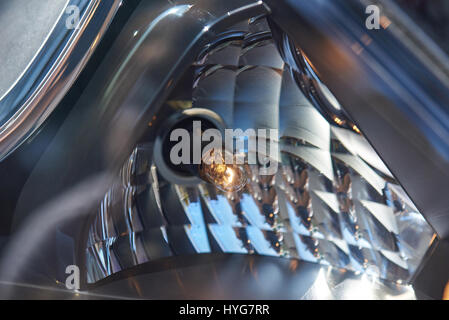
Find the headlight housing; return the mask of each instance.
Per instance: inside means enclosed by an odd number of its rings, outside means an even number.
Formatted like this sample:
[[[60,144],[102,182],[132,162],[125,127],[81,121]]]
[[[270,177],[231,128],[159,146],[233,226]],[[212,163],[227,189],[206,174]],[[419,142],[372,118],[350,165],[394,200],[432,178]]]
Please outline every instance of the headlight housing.
[[[126,277],[173,260],[235,253],[274,257],[276,261],[291,261],[292,270],[301,261],[313,262],[315,267],[326,266],[340,277],[363,274],[363,278],[378,279],[398,289],[413,280],[428,248],[437,236],[399,184],[392,172],[404,182],[404,173],[391,158],[399,152],[380,144],[366,118],[372,116],[390,135],[400,112],[392,107],[391,91],[401,88],[402,83],[385,90],[382,76],[363,77],[341,90],[329,76],[341,72],[338,76],[345,81],[355,78],[366,62],[364,55],[351,60],[340,51],[337,59],[326,61],[335,68],[330,72],[319,64],[327,50],[315,51],[311,43],[293,41],[302,30],[286,29],[279,17],[279,7],[304,5],[301,15],[307,13],[308,4],[285,1],[272,8],[260,1],[237,0],[224,4],[212,0],[208,2],[145,3],[128,24],[35,167],[22,191],[16,210],[19,220],[50,199],[59,204],[55,221],[69,217],[76,218],[69,228],[55,230],[57,250],[76,254],[57,258],[59,264],[79,264],[84,288],[95,290],[115,279]],[[177,128],[193,133],[193,120],[210,120],[208,129],[256,130],[257,134],[232,141],[248,143],[255,137],[265,142],[264,156],[279,147],[274,157],[256,157],[258,162],[238,164],[246,187],[236,192],[224,192],[209,182],[221,182],[234,176],[219,177],[228,168],[220,167],[215,171],[196,165],[170,163],[170,149],[164,141]],[[73,213],[72,201],[64,203],[57,198],[80,182],[100,172],[113,173],[115,183],[92,183],[92,191],[79,212]],[[357,89],[378,88],[375,96],[357,109],[348,97],[360,98]],[[407,151],[424,137],[413,130],[415,140],[402,137]],[[372,107],[379,97],[383,98],[382,112],[373,112]],[[244,146],[238,150],[248,160],[254,150]],[[258,129],[279,131],[275,137],[259,134]],[[268,175],[263,173],[274,162],[278,170]],[[86,219],[78,217],[87,212],[84,207],[92,207],[91,215]],[[183,116],[186,121],[173,123],[170,119]],[[347,2],[327,4],[332,7],[347,6]],[[97,193],[105,195],[102,201],[95,201]],[[366,138],[372,141],[382,160]],[[340,46],[352,48],[343,40]],[[278,25],[289,31],[288,37]],[[418,199],[412,188],[413,200]],[[317,35],[316,43],[323,43]]]

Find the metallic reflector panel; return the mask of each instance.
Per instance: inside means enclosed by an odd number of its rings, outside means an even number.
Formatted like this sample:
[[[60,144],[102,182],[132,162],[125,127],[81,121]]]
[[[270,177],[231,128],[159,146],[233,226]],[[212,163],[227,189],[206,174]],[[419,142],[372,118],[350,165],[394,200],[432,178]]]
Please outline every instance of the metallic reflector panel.
[[[272,176],[261,175],[259,165],[244,165],[249,181],[241,192],[222,192],[206,182],[192,186],[174,184],[162,177],[153,161],[152,143],[138,145],[121,172],[121,182],[111,188],[106,195],[91,225],[86,249],[88,282],[93,283],[133,266],[174,255],[185,255],[215,252],[264,255],[308,261],[400,283],[409,282],[435,235],[391,173],[358,129],[339,126],[337,121],[330,123],[304,95],[294,79],[290,66],[283,61],[272,38],[268,25],[264,19],[251,19],[219,35],[216,42],[206,47],[203,53],[187,72],[191,72],[190,82],[184,83],[181,98],[167,101],[164,112],[175,113],[187,108],[204,108],[212,110],[221,117],[228,128],[264,128],[279,129],[280,156],[279,170]]]

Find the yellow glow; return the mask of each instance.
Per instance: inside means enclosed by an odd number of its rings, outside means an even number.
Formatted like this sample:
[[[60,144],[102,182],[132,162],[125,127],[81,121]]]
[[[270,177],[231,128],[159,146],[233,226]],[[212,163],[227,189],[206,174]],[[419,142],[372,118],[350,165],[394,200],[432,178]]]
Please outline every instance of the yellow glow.
[[[337,125],[342,125],[343,124],[343,120],[339,119],[341,118],[335,117],[334,119],[335,123],[339,124]]]
[[[228,167],[227,169],[226,167],[226,172],[225,179],[228,184],[232,184],[234,180],[235,175],[234,170]]]
[[[360,133],[360,131],[356,125],[352,125],[354,126],[352,128],[355,132]]]
[[[444,290],[442,300],[449,300],[449,282],[448,282],[445,287]]]
[[[233,164],[224,164],[225,158],[220,150],[212,150],[203,157],[203,162],[200,169],[200,176],[207,181],[215,185],[220,190],[227,192],[235,192],[241,190],[246,184],[247,180],[246,173],[243,167]]]

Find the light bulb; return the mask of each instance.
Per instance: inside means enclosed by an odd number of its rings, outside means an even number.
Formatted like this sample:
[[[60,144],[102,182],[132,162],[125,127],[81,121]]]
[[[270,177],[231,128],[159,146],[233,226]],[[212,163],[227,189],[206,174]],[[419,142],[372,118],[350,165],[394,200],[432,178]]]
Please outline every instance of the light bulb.
[[[234,164],[236,159],[233,157],[233,164],[225,164],[225,158],[221,150],[212,149],[203,155],[202,163],[200,169],[200,177],[216,186],[219,190],[227,192],[236,192],[242,190],[245,186],[247,182],[247,176],[244,167],[239,165]]]

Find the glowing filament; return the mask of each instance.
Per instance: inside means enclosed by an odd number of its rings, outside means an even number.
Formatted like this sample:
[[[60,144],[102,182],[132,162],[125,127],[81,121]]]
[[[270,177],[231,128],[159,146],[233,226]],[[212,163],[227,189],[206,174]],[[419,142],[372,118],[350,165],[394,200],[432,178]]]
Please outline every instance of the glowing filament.
[[[203,156],[203,160],[200,169],[200,176],[207,181],[215,185],[219,190],[227,192],[235,192],[241,190],[246,184],[247,180],[246,173],[243,167],[235,164],[225,164],[225,160],[221,151],[211,150]]]

